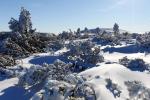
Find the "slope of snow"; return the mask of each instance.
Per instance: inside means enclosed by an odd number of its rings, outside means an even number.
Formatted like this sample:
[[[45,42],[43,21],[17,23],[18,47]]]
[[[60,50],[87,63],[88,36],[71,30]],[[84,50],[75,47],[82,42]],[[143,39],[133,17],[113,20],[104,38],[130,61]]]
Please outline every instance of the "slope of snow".
[[[100,66],[92,68],[80,73],[80,75],[81,75],[85,76],[88,80],[88,83],[92,84],[94,85],[92,85],[96,92],[97,98],[99,100],[117,100],[115,99],[121,100],[125,100],[125,98],[128,98],[128,93],[129,95],[127,88],[124,83],[126,81],[136,81],[134,80],[142,82],[147,88],[150,88],[150,81],[147,80],[150,80],[150,74],[148,74],[141,72],[131,71],[125,67],[121,65],[117,64],[101,64]],[[105,79],[108,79],[109,77],[112,81],[112,82],[117,84],[120,88],[122,92],[120,97],[115,98],[111,92],[106,88],[106,84]],[[100,76],[100,78],[96,78],[96,76]]]

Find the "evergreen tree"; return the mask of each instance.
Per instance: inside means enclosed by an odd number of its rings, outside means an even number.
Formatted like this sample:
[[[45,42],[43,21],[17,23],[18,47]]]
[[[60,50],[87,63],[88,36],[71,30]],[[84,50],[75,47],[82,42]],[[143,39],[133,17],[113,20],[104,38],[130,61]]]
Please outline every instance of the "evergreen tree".
[[[19,23],[20,33],[28,33],[32,31],[32,24],[30,14],[29,10],[28,12],[23,6],[21,9],[21,12],[19,18]]]
[[[19,24],[18,20],[17,20],[13,18],[10,18],[12,19],[8,22],[9,26],[9,27],[12,31],[13,32],[19,32]]]
[[[101,30],[100,29],[98,26],[96,29],[96,33],[99,34]]]
[[[76,34],[78,36],[80,36],[81,31],[80,28],[78,28]]]
[[[114,35],[118,35],[119,33],[119,25],[116,23],[115,23],[113,28],[114,34]]]
[[[84,32],[88,33],[88,29],[89,28],[85,27]]]
[[[27,33],[32,33],[36,30],[32,30],[32,24],[30,14],[30,12],[26,10],[26,9],[22,7],[21,10],[19,18],[19,20],[17,20],[13,18],[11,18],[11,19],[8,24],[9,24],[9,28],[13,31],[12,32]]]

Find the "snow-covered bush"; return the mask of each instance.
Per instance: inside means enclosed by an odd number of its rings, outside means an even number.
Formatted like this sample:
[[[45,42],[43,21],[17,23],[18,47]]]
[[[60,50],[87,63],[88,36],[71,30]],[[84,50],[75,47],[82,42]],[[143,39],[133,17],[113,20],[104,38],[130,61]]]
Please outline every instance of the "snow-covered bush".
[[[45,86],[44,87],[45,93],[44,91],[43,99],[46,100],[65,100],[65,95],[68,95],[69,92],[71,95],[71,89],[72,91],[73,87],[72,85],[67,83],[63,81],[52,80],[48,80],[50,81],[47,81]]]
[[[59,39],[71,40],[75,38],[75,34],[72,33],[74,32],[69,31],[71,32],[63,31],[60,35],[59,33],[59,37],[58,35]]]
[[[142,71],[149,70],[149,65],[144,62],[143,59],[135,59],[131,60],[126,57],[123,57],[123,58],[119,60],[119,62],[122,66],[123,65],[131,70],[136,71]]]
[[[96,100],[96,96],[95,91],[92,86],[88,85],[90,84],[83,84],[85,83],[81,84],[80,86],[80,84],[76,86],[74,94],[75,96],[75,98],[79,98],[80,96],[81,100]]]
[[[129,92],[129,96],[131,98],[127,100],[150,100],[150,89],[145,87],[141,82],[137,81],[126,81],[125,84],[127,87]]]
[[[22,75],[20,75],[19,80],[19,85],[23,85],[21,86],[27,85],[31,86],[42,82],[43,81],[44,81],[48,78],[52,80],[64,80],[64,77],[69,74],[71,73],[70,69],[72,65],[72,64],[69,63],[67,64],[59,60],[57,60],[52,64],[44,64],[43,66],[35,65],[30,68],[29,70],[28,68],[25,72],[24,71]]]
[[[0,76],[10,77],[14,77],[15,75],[14,71],[4,68],[0,67]]]
[[[150,52],[150,33],[144,33],[146,34],[142,34],[138,36],[136,40],[137,40],[137,45],[141,48],[139,49],[144,49],[148,52]]]
[[[57,41],[53,41],[48,44],[46,48],[47,51],[52,51],[50,50],[56,51],[62,49],[64,46],[64,41],[62,40],[55,40]]]
[[[13,57],[21,57],[22,56],[23,57],[29,53],[26,49],[23,48],[14,41],[13,40],[12,38],[8,38],[4,40],[3,39],[3,43],[2,48],[4,53]],[[20,38],[16,38],[16,40],[20,41],[22,40],[17,40]],[[22,45],[23,47],[23,44]]]
[[[111,93],[112,91],[112,95],[113,94],[115,98],[118,97],[120,97],[121,91],[120,87],[119,87],[117,84],[113,83],[111,79],[106,79],[107,84],[106,87],[106,88],[110,90]]]
[[[19,77],[19,85],[23,86],[27,86],[25,85],[29,86],[28,85],[31,86],[39,83],[43,81],[44,81],[47,76],[48,72],[47,74],[47,69],[45,67],[39,66],[31,66],[31,68],[27,70],[27,71],[23,73],[23,75]]]
[[[83,77],[76,74],[71,74],[65,77],[65,81],[49,80],[47,81],[45,87],[44,85],[44,89],[45,91],[43,96],[44,100],[53,100],[51,99],[60,100],[73,100],[71,99],[76,100],[96,100],[96,95],[94,90],[89,84],[85,83],[85,81]]]
[[[22,66],[12,66],[14,67],[10,66],[5,67],[7,68],[0,67],[0,76],[4,76],[5,77],[10,78],[18,76],[18,74],[22,71],[26,69],[27,68],[22,68]]]
[[[121,65],[128,66],[128,65],[130,61],[127,57],[126,55],[125,57],[124,57],[121,59],[119,59],[119,62]]]
[[[100,48],[95,46],[96,45],[92,42],[90,41],[87,41],[83,42],[72,42],[70,43],[68,48],[70,49],[66,54],[65,52],[65,57],[68,57],[66,58],[72,61],[77,62],[77,64],[83,63],[86,64],[95,64],[99,62],[103,62],[104,61],[104,57],[100,54]]]
[[[15,65],[15,61],[11,56],[5,55],[0,55],[0,67],[5,68],[8,66],[12,66]]]
[[[102,45],[119,45],[120,43],[120,38],[116,37],[118,36],[113,36],[113,35],[104,31],[102,34],[99,34],[95,37],[94,37],[92,41],[96,42]]]
[[[121,34],[119,34],[115,37],[117,37],[118,40],[119,38],[119,41],[124,42],[127,44],[132,44],[130,43],[135,44],[135,41],[133,39],[132,34],[128,33],[129,32],[125,32]]]

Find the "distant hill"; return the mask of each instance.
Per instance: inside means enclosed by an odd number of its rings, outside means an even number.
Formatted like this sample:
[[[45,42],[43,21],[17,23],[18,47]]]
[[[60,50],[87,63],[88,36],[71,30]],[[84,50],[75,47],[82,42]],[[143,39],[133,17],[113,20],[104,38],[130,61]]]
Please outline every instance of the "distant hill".
[[[109,33],[113,33],[113,28],[99,28],[101,33],[104,31],[108,32]],[[88,32],[92,33],[96,33],[97,31],[96,27],[95,29],[88,29]],[[128,31],[120,29],[120,33],[128,32]],[[84,33],[86,31],[83,30],[80,32]]]

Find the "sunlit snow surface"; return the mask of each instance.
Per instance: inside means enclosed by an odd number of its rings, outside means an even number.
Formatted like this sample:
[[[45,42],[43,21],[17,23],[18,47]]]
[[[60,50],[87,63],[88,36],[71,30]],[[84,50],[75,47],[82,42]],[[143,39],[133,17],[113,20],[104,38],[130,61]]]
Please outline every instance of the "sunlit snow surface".
[[[87,83],[91,84],[91,86],[95,89],[97,100],[124,100],[127,98],[129,98],[129,93],[124,83],[126,81],[140,81],[145,87],[150,88],[150,73],[146,72],[144,72],[132,71],[123,66],[119,64],[117,64],[119,59],[120,59],[125,56],[126,56],[131,59],[138,58],[142,58],[146,63],[150,63],[150,55],[145,55],[145,53],[140,53],[136,52],[136,48],[134,46],[130,45],[125,45],[121,46],[108,47],[106,46],[101,48],[104,50],[103,56],[104,54],[105,62],[103,63],[97,65],[99,66],[88,69],[78,74],[85,76],[87,79]],[[35,91],[26,90],[22,88],[17,86],[18,79],[16,78],[12,78],[8,79],[1,79],[0,82],[0,100],[28,100],[34,95]],[[18,64],[23,66],[24,67],[28,68],[32,65],[36,64],[49,63],[53,63],[54,61],[55,60],[59,58],[59,55],[68,50],[65,48],[63,49],[58,51],[52,54],[49,53],[35,54],[34,55],[24,59],[20,60],[18,60]],[[109,77],[112,81],[112,82],[117,84],[122,92],[120,96],[115,98],[111,92],[106,88],[106,83],[105,79],[108,79]],[[104,63],[107,62],[114,62],[110,64],[108,64]],[[99,78],[96,77],[100,76],[99,77]]]

